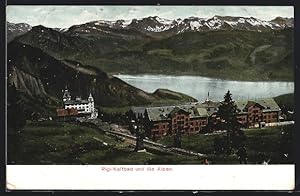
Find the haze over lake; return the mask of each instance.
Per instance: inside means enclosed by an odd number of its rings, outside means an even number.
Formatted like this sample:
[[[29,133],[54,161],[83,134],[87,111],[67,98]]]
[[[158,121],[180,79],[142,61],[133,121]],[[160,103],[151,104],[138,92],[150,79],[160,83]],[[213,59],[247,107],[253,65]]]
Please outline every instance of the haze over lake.
[[[234,99],[248,99],[263,98],[274,97],[283,94],[290,93],[294,93],[294,82],[258,82],[238,81],[234,81],[211,78],[204,77],[198,76],[181,76],[159,75],[152,75],[148,74],[144,75],[130,75],[120,74],[115,76],[130,84],[147,92],[153,93],[156,89],[161,88],[167,89],[183,93],[191,96],[201,101],[205,100],[209,91],[210,99],[217,100],[223,100],[224,95],[229,89],[233,95]]]

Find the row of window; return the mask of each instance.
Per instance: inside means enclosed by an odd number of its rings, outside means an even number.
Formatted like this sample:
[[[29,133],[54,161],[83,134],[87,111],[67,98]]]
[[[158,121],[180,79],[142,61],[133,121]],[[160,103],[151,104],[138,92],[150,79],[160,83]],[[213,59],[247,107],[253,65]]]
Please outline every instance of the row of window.
[[[275,114],[271,115],[273,116],[269,115],[264,115],[263,117],[264,119],[269,118],[269,119],[272,118],[277,118],[277,115]],[[253,115],[248,118],[250,120],[257,118],[255,119],[258,119],[261,117],[259,115]],[[237,119],[240,121],[245,121],[246,119],[246,117],[238,117]]]
[[[198,122],[199,121],[195,122],[191,122],[191,126],[196,127],[204,125],[208,124],[207,123],[206,121],[202,121]],[[158,124],[153,127],[156,129],[168,129],[169,125],[167,124],[165,124],[159,125]],[[178,125],[182,125],[187,126],[189,125],[189,123],[185,123],[185,125],[183,122],[178,122],[177,124],[173,124],[173,128],[178,128]]]
[[[177,120],[184,119],[184,116],[177,116]],[[175,118],[174,120],[176,120]]]
[[[165,135],[168,133],[164,130],[160,130],[156,129],[151,131],[155,134],[161,135]],[[195,128],[191,128],[187,131],[193,132],[201,130],[200,129],[200,127],[196,127]],[[184,134],[184,131],[183,132]]]
[[[190,119],[187,118],[183,119],[185,118],[176,118],[178,119],[174,118],[173,120],[174,124],[176,121],[185,121],[183,120],[188,121]]]
[[[66,107],[66,109],[71,108],[82,109],[84,109],[88,110],[88,107]]]
[[[267,115],[263,117],[265,118],[277,118],[277,115],[275,113],[274,115],[270,116],[272,115]]]

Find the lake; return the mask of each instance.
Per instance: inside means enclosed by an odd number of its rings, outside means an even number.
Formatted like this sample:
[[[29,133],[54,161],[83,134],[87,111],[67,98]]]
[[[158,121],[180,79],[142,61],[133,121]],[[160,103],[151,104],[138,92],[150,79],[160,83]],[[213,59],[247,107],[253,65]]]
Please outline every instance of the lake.
[[[153,75],[149,74],[143,75],[130,75],[120,74],[115,76],[132,85],[145,91],[150,93],[154,92],[157,88],[162,88],[183,93],[192,96],[200,101],[204,101],[207,97],[209,91],[210,99],[215,100],[223,100],[224,95],[229,89],[232,94],[234,99],[248,99],[263,98],[274,97],[283,94],[290,93],[294,93],[294,82],[258,82],[238,81],[234,81],[211,78],[198,76],[182,76],[160,75]]]

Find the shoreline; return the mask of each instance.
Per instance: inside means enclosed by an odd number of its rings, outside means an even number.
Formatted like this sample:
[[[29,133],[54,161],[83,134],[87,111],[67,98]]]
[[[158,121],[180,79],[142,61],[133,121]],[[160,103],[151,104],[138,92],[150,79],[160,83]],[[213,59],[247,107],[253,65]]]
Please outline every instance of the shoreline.
[[[122,75],[139,76],[158,76],[177,77],[181,77],[185,76],[192,77],[200,77],[208,79],[219,80],[227,81],[242,82],[293,82],[294,84],[295,80],[245,80],[241,80],[226,78],[218,77],[220,78],[207,76],[205,75],[201,75],[189,73],[172,73],[168,74],[162,73],[151,73],[146,72],[140,73],[120,72],[109,72],[108,74],[114,77],[118,77],[118,75]]]

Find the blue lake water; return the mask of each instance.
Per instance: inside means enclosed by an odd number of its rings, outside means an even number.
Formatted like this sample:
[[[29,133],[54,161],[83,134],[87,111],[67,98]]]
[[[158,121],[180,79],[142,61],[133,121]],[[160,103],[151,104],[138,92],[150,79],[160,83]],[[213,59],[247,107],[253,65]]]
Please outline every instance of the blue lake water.
[[[191,96],[201,101],[205,100],[207,98],[208,92],[211,99],[216,100],[223,100],[224,95],[229,89],[232,94],[234,99],[246,99],[265,98],[277,96],[283,94],[290,93],[294,93],[294,82],[260,82],[238,81],[225,80],[205,77],[197,76],[181,76],[159,75],[152,75],[148,74],[144,75],[130,75],[120,74],[115,76],[130,84],[147,92],[154,92],[156,89],[161,88],[167,89],[183,93]]]

